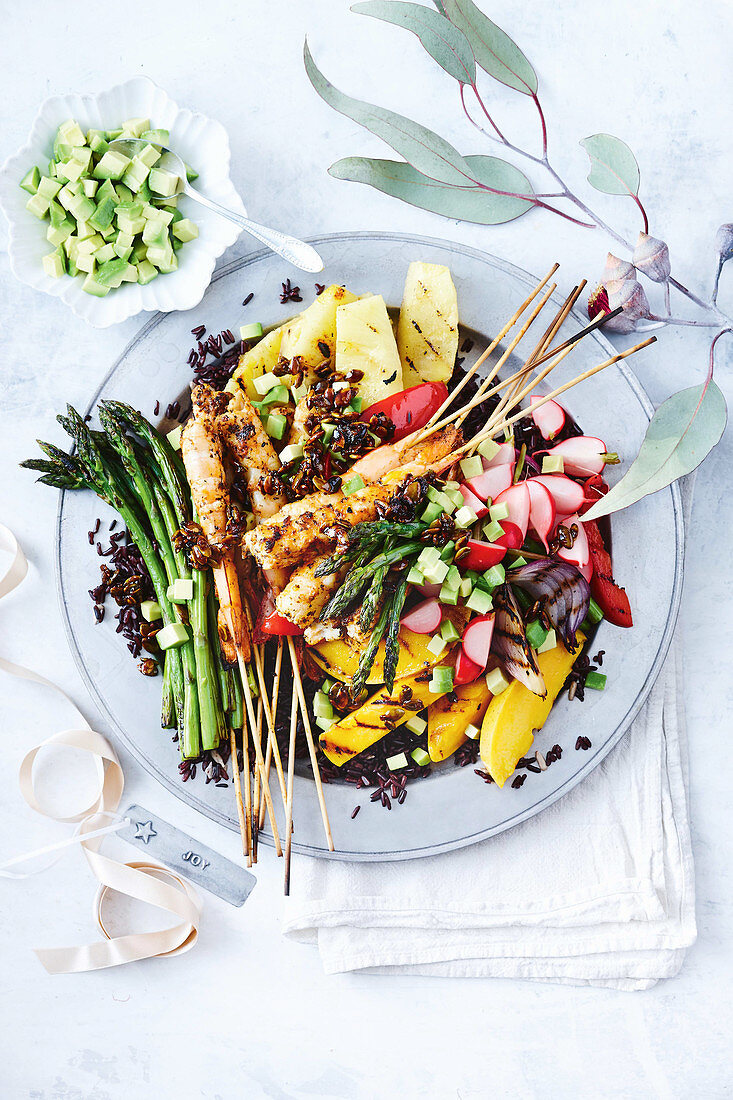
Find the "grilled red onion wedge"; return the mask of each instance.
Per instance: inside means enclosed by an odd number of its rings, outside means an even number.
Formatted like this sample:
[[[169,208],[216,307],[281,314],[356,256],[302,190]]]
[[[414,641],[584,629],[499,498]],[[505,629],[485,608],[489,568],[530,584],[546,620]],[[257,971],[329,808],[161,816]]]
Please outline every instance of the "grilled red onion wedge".
[[[534,600],[540,601],[543,615],[549,626],[553,627],[569,649],[573,650],[577,647],[576,633],[588,612],[590,593],[590,586],[575,565],[555,559],[545,558],[530,562],[507,573],[507,580],[526,591]]]

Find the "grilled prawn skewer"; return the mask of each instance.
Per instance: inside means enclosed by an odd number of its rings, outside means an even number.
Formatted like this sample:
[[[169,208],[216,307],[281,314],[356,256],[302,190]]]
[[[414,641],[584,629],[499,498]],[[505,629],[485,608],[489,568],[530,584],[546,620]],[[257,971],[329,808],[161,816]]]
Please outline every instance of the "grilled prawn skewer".
[[[243,609],[234,553],[227,535],[228,494],[223,454],[210,390],[204,386],[195,386],[192,392],[192,415],[183,430],[181,438],[182,455],[199,521],[208,541],[218,556],[218,563],[213,564],[213,575],[223,623],[233,641],[240,670],[256,759],[277,854],[282,855],[279,833],[257,728],[246,665],[251,655],[250,635]],[[248,771],[245,778],[248,783]]]

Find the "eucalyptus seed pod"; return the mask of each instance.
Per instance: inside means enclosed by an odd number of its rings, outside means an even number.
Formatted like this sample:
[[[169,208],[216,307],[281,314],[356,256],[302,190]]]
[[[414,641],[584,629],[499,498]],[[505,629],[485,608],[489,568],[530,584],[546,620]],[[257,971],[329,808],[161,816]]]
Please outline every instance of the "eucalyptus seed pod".
[[[637,280],[623,282],[621,288],[616,288],[608,294],[608,300],[610,311],[622,306],[623,312],[605,323],[604,328],[614,332],[626,334],[635,330],[639,320],[649,316],[649,304],[643,288]]]
[[[634,266],[630,263],[617,257],[609,252],[607,255],[606,262],[601,279],[602,283],[609,292],[620,289],[621,285],[627,281],[636,279],[636,272]]]
[[[733,223],[724,223],[718,228],[715,238],[716,250],[722,264],[726,262],[733,256]]]
[[[668,246],[661,240],[640,231],[632,259],[636,268],[641,271],[652,281],[662,283],[666,282],[669,277],[671,269]]]

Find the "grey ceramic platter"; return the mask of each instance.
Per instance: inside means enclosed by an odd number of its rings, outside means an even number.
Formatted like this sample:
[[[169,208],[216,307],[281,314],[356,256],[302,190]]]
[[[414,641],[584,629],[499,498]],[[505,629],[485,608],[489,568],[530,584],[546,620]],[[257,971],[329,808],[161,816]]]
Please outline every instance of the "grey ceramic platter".
[[[455,768],[450,761],[410,787],[406,803],[387,812],[349,784],[331,783],[324,789],[337,851],[332,856],[326,848],[313,782],[306,775],[296,776],[294,849],[311,855],[351,860],[400,860],[444,852],[488,838],[541,812],[583,780],[617,744],[642,706],[662,666],[674,630],[683,578],[683,522],[679,490],[673,485],[612,518],[614,569],[630,595],[635,627],[625,631],[602,622],[596,641],[605,652],[606,691],[587,691],[585,703],[560,699],[535,744],[545,751],[557,742],[569,750],[546,773],[532,774],[521,788],[487,786],[468,768]],[[159,727],[160,681],[140,676],[110,616],[97,627],[87,592],[98,580],[99,560],[85,535],[100,514],[104,525],[111,517],[91,493],[63,493],[58,512],[58,586],[69,642],[83,678],[103,715],[141,764],[179,798],[228,828],[238,829],[232,790],[179,780],[177,748]],[[213,333],[258,319],[266,327],[281,322],[314,299],[314,283],[267,251],[234,262],[217,273],[202,303],[191,312],[156,315],[138,333],[91,398],[89,412],[105,397],[128,401],[152,418],[156,400],[162,408],[185,393],[192,377],[186,358],[194,341],[190,331],[201,322]],[[443,241],[381,233],[344,233],[313,239],[326,264],[320,281],[344,284],[357,293],[380,292],[391,307],[399,306],[407,264],[413,260],[449,264],[457,287],[462,330],[475,341],[465,364],[469,365],[536,283],[535,277],[491,255]],[[652,412],[652,405],[631,369],[621,362],[568,392],[565,405],[587,433],[600,436],[623,457],[614,474],[619,477],[638,451]],[[603,336],[594,332],[551,375],[555,386],[608,357],[614,350]],[[279,304],[280,283],[288,277],[300,284],[304,305]],[[577,735],[588,735],[593,745],[588,752],[572,752]],[[560,335],[577,331],[585,318],[571,314]],[[362,812],[352,821],[355,802],[364,802]],[[241,303],[250,292],[255,295],[246,309]]]

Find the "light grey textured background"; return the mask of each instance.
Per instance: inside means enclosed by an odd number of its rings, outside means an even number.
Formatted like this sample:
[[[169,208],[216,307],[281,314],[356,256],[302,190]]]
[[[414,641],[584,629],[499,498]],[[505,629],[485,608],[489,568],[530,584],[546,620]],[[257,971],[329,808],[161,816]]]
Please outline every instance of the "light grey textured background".
[[[281,872],[268,852],[257,870],[259,885],[242,911],[207,896],[201,943],[188,955],[80,977],[47,978],[28,949],[89,939],[92,883],[81,856],[73,854],[45,877],[2,887],[5,930],[2,953],[0,1075],[3,1096],[71,1100],[140,1097],[357,1098],[385,1095],[452,1097],[724,1097],[730,1088],[724,1022],[731,1009],[729,794],[731,583],[724,543],[731,528],[729,438],[700,471],[693,511],[683,612],[694,846],[697,864],[699,940],[679,977],[646,993],[633,995],[514,983],[351,977],[324,979],[314,952],[282,941],[278,927]],[[221,120],[231,135],[233,177],[252,216],[302,234],[350,228],[387,228],[447,237],[490,250],[538,274],[560,259],[563,289],[600,271],[608,244],[602,237],[539,213],[496,229],[456,225],[325,175],[329,162],[350,154],[385,155],[382,146],[317,100],[302,73],[301,48],[306,31],[318,63],[338,86],[425,121],[466,152],[487,151],[461,117],[454,84],[436,71],[410,36],[349,13],[346,0],[131,3],[100,23],[82,0],[21,6],[3,0],[2,159],[23,143],[39,102],[51,92],[100,90],[139,71],[149,74],[178,101]],[[730,125],[732,10],[727,0],[605,3],[558,0],[552,6],[483,1],[486,11],[518,39],[537,67],[556,163],[612,222],[633,235],[638,221],[631,202],[594,194],[585,184],[586,158],[576,142],[590,133],[608,130],[629,141],[637,153],[652,230],[670,244],[675,272],[687,285],[708,293],[714,268],[712,238],[718,223],[733,219]],[[15,462],[33,452],[35,437],[59,438],[52,418],[67,400],[81,404],[142,322],[94,332],[56,302],[15,283],[8,267],[6,227],[0,225],[0,366],[0,518],[16,530],[33,565],[23,596],[4,604],[0,617],[2,654],[40,669],[70,690],[92,721],[97,721],[67,652],[55,601],[52,565],[55,494],[34,488]],[[59,836],[22,804],[13,776],[26,747],[64,722],[60,707],[40,690],[2,681],[5,780],[0,808],[3,852]],[[681,329],[666,332],[644,360],[642,380],[655,401],[699,378],[706,362],[708,334]],[[153,783],[122,753],[130,796],[236,859],[236,838],[201,820]],[[499,117],[519,134],[534,133],[534,116],[522,98],[489,86]],[[718,378],[730,402],[732,350],[721,341]],[[724,273],[720,302],[733,308],[733,269]],[[248,250],[243,238],[230,255]]]

